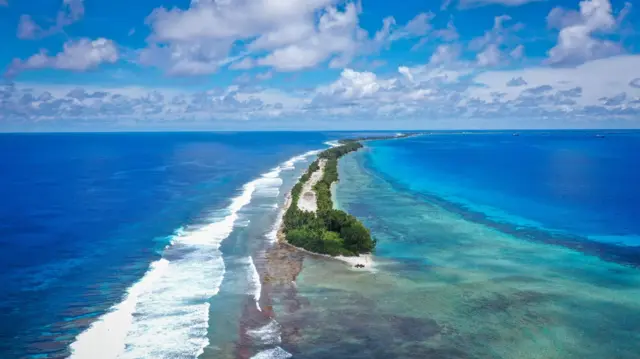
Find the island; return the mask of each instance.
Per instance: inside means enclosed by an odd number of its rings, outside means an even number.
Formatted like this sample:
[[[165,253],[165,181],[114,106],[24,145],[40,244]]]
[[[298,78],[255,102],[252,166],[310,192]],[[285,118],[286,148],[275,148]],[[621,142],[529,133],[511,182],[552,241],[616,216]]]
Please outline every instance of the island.
[[[338,181],[338,161],[341,157],[364,147],[361,142],[366,141],[396,139],[418,135],[417,134],[398,134],[391,136],[364,137],[341,140],[333,147],[319,153],[318,157],[309,167],[291,191],[285,206],[285,213],[279,233],[280,240],[298,248],[311,252],[336,257],[356,257],[362,254],[369,254],[374,250],[376,243],[369,230],[355,217],[341,210],[335,209],[331,196],[331,185]],[[363,264],[357,263],[355,267],[362,268]]]

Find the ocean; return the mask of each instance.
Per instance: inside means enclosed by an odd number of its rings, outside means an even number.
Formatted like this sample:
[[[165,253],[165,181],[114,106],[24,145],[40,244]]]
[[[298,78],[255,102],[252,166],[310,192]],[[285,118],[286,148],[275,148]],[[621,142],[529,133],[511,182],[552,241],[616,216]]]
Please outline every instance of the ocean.
[[[0,134],[0,283],[0,358],[59,358],[63,357],[80,358],[193,358],[208,345],[209,315],[217,310],[210,307],[221,286],[233,287],[229,291],[255,294],[257,284],[248,241],[246,231],[266,244],[274,223],[262,228],[250,227],[250,221],[275,221],[283,177],[295,177],[303,170],[310,151],[326,148],[325,141],[336,136],[317,133],[140,133],[68,134]],[[244,277],[242,283],[226,283],[239,275]]]
[[[514,137],[511,132],[440,132],[399,140],[367,142],[364,149],[339,160],[340,179],[334,194],[336,205],[363,220],[378,242],[373,264],[361,271],[327,258],[309,256],[275,242],[287,193],[328,141],[364,133],[201,133],[41,134],[0,134],[0,250],[0,358],[194,358],[207,359],[328,358],[609,358],[636,359],[640,349],[640,274],[639,167],[640,132],[620,131],[601,137],[590,131],[525,131]]]

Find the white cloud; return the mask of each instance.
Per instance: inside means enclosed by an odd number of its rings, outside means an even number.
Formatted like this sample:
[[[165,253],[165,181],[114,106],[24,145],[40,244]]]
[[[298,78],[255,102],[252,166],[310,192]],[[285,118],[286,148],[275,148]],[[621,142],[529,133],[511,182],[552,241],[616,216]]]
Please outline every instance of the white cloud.
[[[229,67],[230,69],[237,70],[241,70],[250,69],[254,67],[255,65],[255,61],[250,57],[245,57],[240,60],[241,61],[233,62]]]
[[[126,126],[140,121],[155,120],[162,123],[175,122],[178,127],[196,121],[227,120],[243,120],[278,116],[284,112],[294,113],[304,105],[302,100],[273,89],[243,91],[236,86],[209,91],[193,92],[175,89],[155,89],[135,87],[127,88],[115,88],[59,86],[40,86],[32,84],[19,84],[0,87],[0,119],[6,120],[21,119],[28,119],[34,122],[49,120],[56,120],[62,123],[69,121],[91,121],[97,123],[101,121],[117,121]]]
[[[640,89],[633,88],[627,85],[632,79],[640,77],[640,56],[619,56],[609,58],[590,61],[579,66],[571,68],[562,68],[536,67],[519,70],[507,71],[494,71],[482,73],[474,79],[486,87],[475,88],[472,92],[474,96],[485,99],[490,98],[490,92],[496,91],[506,93],[506,99],[515,99],[520,93],[523,87],[516,88],[508,85],[511,80],[518,79],[526,83],[526,89],[548,85],[557,90],[568,90],[578,87],[582,89],[581,98],[577,101],[579,105],[585,106],[598,104],[600,98],[613,96],[619,93],[622,89],[626,89],[630,94],[640,95]]]
[[[393,89],[396,80],[382,80],[377,78],[376,74],[369,72],[358,72],[351,69],[344,69],[341,74],[339,79],[328,87],[321,88],[317,91],[324,95],[328,95],[337,96],[343,99],[352,99],[368,97],[373,95],[381,90]]]
[[[231,69],[245,69],[258,66],[269,67],[279,71],[297,71],[327,64],[334,68],[342,68],[349,65],[357,56],[375,53],[396,41],[427,36],[432,30],[431,21],[435,15],[431,13],[420,13],[403,25],[398,25],[393,17],[384,18],[380,30],[370,33],[360,27],[359,18],[362,11],[360,2],[352,0],[284,0],[280,1],[260,0],[243,0],[233,1],[193,0],[187,10],[158,8],[146,19],[152,30],[149,48],[141,52],[143,62],[166,69],[171,74],[190,74],[213,73],[223,64],[231,62]],[[442,29],[442,36],[452,37],[456,28]],[[229,61],[233,58],[242,58],[237,62]],[[144,56],[150,50],[154,56]]]
[[[451,45],[447,44],[437,46],[435,51],[430,58],[429,63],[431,65],[436,65],[449,64],[457,60],[460,54],[461,49],[459,45],[453,44]]]
[[[176,75],[200,75],[209,74],[217,71],[219,67],[224,65],[231,61],[226,55],[231,47],[232,43],[225,43],[221,42],[181,42],[175,43],[165,46],[152,45],[140,51],[139,59],[142,64],[166,69],[169,74]]]
[[[517,38],[514,34],[521,29],[522,25],[518,23],[505,27],[505,23],[509,22],[513,19],[507,15],[502,15],[494,17],[494,24],[491,30],[485,32],[483,36],[473,39],[469,44],[470,49],[479,51],[476,55],[476,65],[482,67],[487,67],[501,65],[510,59],[517,60],[521,58],[523,54],[524,48],[522,44],[512,45],[512,43],[516,43]],[[504,52],[508,52],[508,57]]]
[[[63,28],[76,22],[84,16],[84,0],[63,0],[63,4],[56,17],[55,23],[49,28],[42,28],[32,19],[30,15],[22,15],[19,22],[17,36],[21,39],[33,39],[45,37],[59,32],[63,30]]]
[[[256,74],[256,76],[255,76],[257,80],[261,80],[262,81],[271,79],[273,76],[273,72],[271,71],[267,71],[267,72]]]
[[[51,56],[44,50],[39,53],[34,55],[23,61],[15,59],[8,71],[8,75],[12,75],[22,70],[49,68],[65,70],[79,71],[83,71],[94,68],[103,63],[115,63],[119,57],[118,51],[115,45],[111,40],[100,38],[92,41],[85,38],[75,41],[70,41],[64,44],[63,50],[55,55]]]
[[[484,6],[491,5],[500,5],[514,7],[523,5],[528,3],[542,1],[547,1],[545,0],[459,0],[460,7],[464,8]],[[448,5],[452,0],[447,0]]]
[[[521,76],[519,77],[515,77],[510,80],[506,83],[506,86],[511,87],[525,86],[528,84]]]
[[[558,8],[552,10],[546,19],[550,27],[560,28],[557,44],[548,51],[548,62],[554,64],[579,63],[593,59],[601,58],[618,54],[623,51],[619,44],[609,40],[600,38],[593,35],[606,34],[615,31],[618,23],[614,16],[610,0],[584,0],[579,3],[580,12],[566,10]]]
[[[367,33],[359,27],[358,20],[360,9],[355,3],[350,2],[338,7],[338,0],[287,0],[279,1],[257,0],[241,0],[232,2],[205,0],[193,0],[188,10],[158,8],[146,20],[153,30],[150,39],[153,44],[149,47],[165,49],[160,57],[154,55],[155,63],[172,73],[193,74],[217,71],[219,64],[227,61],[237,49],[247,57],[230,66],[236,70],[256,66],[268,66],[281,71],[293,71],[313,67],[330,60],[336,64],[347,64],[366,42]],[[195,66],[195,71],[188,71],[187,66]],[[179,72],[175,70],[179,63],[182,68]],[[193,51],[183,51],[186,47]]]
[[[542,118],[554,119],[556,124],[566,125],[568,121],[581,121],[586,127],[601,119],[625,119],[632,126],[640,126],[640,69],[637,56],[621,56],[591,61],[573,68],[536,67],[521,70],[480,72],[459,62],[441,66],[428,65],[412,67],[399,67],[396,74],[380,75],[370,71],[343,70],[337,79],[312,91],[285,91],[253,85],[238,85],[199,92],[177,89],[113,88],[77,88],[73,86],[7,86],[0,89],[0,119],[26,119],[37,121],[47,119],[154,119],[165,121],[183,120],[208,121],[212,119],[252,120],[277,119],[290,122],[290,127],[298,127],[300,118],[316,121],[339,121],[361,119],[367,123],[397,120],[415,120],[426,128],[436,121],[442,126],[470,125],[469,119],[483,119],[489,123],[500,123],[507,127],[518,127],[521,120],[533,123]]]
[[[524,49],[525,51],[524,45],[520,44],[514,49],[509,54],[512,59],[517,60],[518,60],[524,57]]]
[[[587,124],[602,118],[621,118],[636,122],[640,111],[640,101],[632,100],[640,98],[640,87],[631,86],[640,76],[637,56],[609,58],[590,62],[575,68],[536,67],[523,70],[478,72],[470,67],[449,68],[440,66],[399,67],[397,76],[382,79],[372,72],[358,72],[351,70],[342,73],[338,80],[329,86],[320,88],[315,96],[311,110],[325,114],[379,119],[392,114],[396,118],[449,119],[453,118],[520,119],[531,119],[552,118],[562,121],[581,119]],[[448,66],[464,66],[459,61]],[[610,68],[616,68],[615,74],[610,72]],[[620,91],[626,87],[625,95]]]
[[[287,45],[276,49],[266,56],[257,60],[257,64],[269,66],[281,71],[294,71],[313,67],[333,56],[337,56],[337,60],[345,64],[350,62],[358,46],[355,39],[358,28],[358,13],[355,4],[349,3],[342,12],[334,7],[330,7],[322,14],[313,30],[303,38],[297,39]]]
[[[411,36],[423,36],[430,32],[433,27],[430,22],[435,18],[435,14],[431,13],[421,13],[417,15],[405,25],[403,31],[400,33],[405,33]]]
[[[502,57],[502,53],[498,48],[498,44],[489,44],[483,51],[477,54],[476,58],[478,66],[485,67],[498,65],[501,61]]]

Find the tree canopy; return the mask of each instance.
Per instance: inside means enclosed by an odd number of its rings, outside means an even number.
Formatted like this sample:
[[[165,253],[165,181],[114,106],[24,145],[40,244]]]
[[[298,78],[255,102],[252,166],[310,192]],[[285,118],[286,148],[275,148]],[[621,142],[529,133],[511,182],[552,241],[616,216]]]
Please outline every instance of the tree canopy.
[[[352,256],[373,251],[376,243],[371,237],[369,230],[355,217],[340,210],[334,209],[331,197],[331,185],[338,180],[338,159],[346,154],[360,149],[364,146],[356,141],[343,141],[341,145],[325,150],[318,155],[318,159],[312,163],[291,192],[292,202],[284,217],[284,231],[288,242],[296,246],[315,252],[334,256],[339,255]],[[310,178],[312,173],[319,169],[319,159],[327,160],[323,176],[314,187],[317,203],[317,213],[302,211],[297,204],[301,194],[303,186]]]

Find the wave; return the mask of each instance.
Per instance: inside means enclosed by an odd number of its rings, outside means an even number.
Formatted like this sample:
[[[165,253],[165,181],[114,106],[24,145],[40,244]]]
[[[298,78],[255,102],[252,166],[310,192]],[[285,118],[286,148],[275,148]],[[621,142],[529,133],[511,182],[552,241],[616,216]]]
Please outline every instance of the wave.
[[[247,333],[254,343],[258,345],[277,345],[281,343],[280,324],[274,320],[271,321],[262,327],[256,329],[248,330]]]
[[[217,294],[225,273],[224,262],[219,248],[223,240],[231,234],[239,217],[239,211],[250,202],[259,180],[245,184],[240,195],[234,198],[224,211],[226,215],[205,226],[179,230],[173,237],[170,245],[165,248],[162,259],[153,263],[143,278],[128,290],[124,300],[101,317],[77,337],[70,347],[72,359],[98,359],[156,357],[194,357],[201,354],[208,343],[207,335],[209,311],[208,299]]]
[[[219,248],[222,242],[231,234],[235,227],[248,225],[247,220],[241,221],[239,211],[250,203],[254,195],[262,197],[277,197],[282,184],[281,171],[295,169],[295,164],[321,151],[315,150],[292,158],[255,180],[244,185],[239,196],[233,198],[230,205],[212,218],[212,223],[204,226],[178,229],[171,238],[170,244],[165,248],[162,259],[153,262],[143,277],[128,289],[124,299],[99,318],[87,329],[78,335],[70,346],[70,359],[95,359],[167,357],[178,358],[193,358],[199,356],[209,343],[207,336],[209,313],[209,299],[217,294],[225,274],[225,264]],[[252,293],[258,309],[261,289],[259,274],[250,257],[249,276]]]
[[[80,359],[89,358],[114,358],[122,351],[124,342],[127,332],[123,330],[118,330],[115,328],[128,328],[133,321],[133,313],[139,298],[142,293],[152,290],[152,285],[167,269],[169,262],[164,258],[152,263],[149,270],[142,279],[131,287],[130,287],[124,300],[112,308],[110,312],[101,317],[98,321],[94,322],[91,327],[77,336],[75,342],[70,347],[72,354],[69,358],[76,358]]]
[[[278,166],[283,170],[291,170],[295,168],[295,163],[302,161],[306,159],[311,156],[319,154],[323,150],[313,150],[298,156],[296,156],[287,161],[282,164],[284,165]]]
[[[248,260],[249,267],[248,274],[248,278],[249,286],[255,301],[256,307],[261,312],[261,308],[259,304],[262,289],[260,277],[252,257],[249,257]]]
[[[279,347],[269,349],[262,351],[251,357],[251,359],[284,359],[291,358],[292,354],[289,353],[283,349]]]
[[[323,143],[331,147],[336,147],[340,146],[340,145],[339,141],[335,140],[331,141],[328,141]]]

